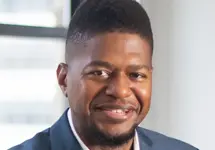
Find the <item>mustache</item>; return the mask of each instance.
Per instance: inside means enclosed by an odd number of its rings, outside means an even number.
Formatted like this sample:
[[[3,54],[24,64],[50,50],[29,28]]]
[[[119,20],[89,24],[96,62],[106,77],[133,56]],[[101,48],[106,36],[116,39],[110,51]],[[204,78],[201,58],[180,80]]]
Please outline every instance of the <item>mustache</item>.
[[[131,98],[117,98],[113,96],[109,95],[107,95],[103,97],[104,92],[105,94],[106,87],[103,87],[103,89],[95,95],[92,99],[92,100],[89,105],[90,105],[90,109],[125,109],[123,110],[128,109],[133,110],[137,112],[140,108],[141,109],[142,104],[139,98],[135,92],[134,90],[134,93],[135,97]],[[137,100],[134,100],[135,99]]]

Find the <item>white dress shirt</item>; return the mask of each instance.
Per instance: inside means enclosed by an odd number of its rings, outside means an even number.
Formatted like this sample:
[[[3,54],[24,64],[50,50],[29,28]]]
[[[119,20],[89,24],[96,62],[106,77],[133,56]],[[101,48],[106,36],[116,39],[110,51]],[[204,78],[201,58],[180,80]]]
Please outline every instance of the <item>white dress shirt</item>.
[[[70,108],[67,113],[68,120],[72,131],[75,137],[79,143],[82,149],[85,150],[89,150],[89,149],[83,142],[77,133],[75,129],[72,121],[71,110]],[[139,143],[139,141],[138,136],[136,131],[135,130],[134,145],[134,150],[140,150]]]

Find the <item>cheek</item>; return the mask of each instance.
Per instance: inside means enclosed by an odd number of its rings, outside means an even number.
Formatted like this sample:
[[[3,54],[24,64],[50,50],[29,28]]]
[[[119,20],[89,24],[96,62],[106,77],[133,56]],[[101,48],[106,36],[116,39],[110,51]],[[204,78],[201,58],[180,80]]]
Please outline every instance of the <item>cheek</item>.
[[[103,86],[103,84],[95,82],[96,81],[89,80],[85,80],[85,89],[86,93],[85,93],[87,101],[89,102],[87,103],[91,103],[97,95],[101,93],[100,92]]]
[[[139,100],[142,105],[142,111],[140,112],[142,116],[143,115],[145,117],[149,110],[151,101],[151,83],[148,83],[148,84],[140,86],[135,88],[136,93]]]
[[[147,89],[144,89],[140,90],[140,92],[141,96],[140,94],[141,98],[142,96],[143,106],[145,109],[148,108],[149,108],[151,100],[151,90]]]
[[[101,85],[93,81],[85,79],[81,79],[83,80],[78,80],[81,82],[77,82],[73,81],[73,84],[69,84],[72,86],[68,86],[69,93],[68,95],[70,106],[76,113],[83,113],[86,115],[90,115],[90,104],[93,100],[94,98],[99,92],[101,88]]]
[[[79,114],[84,112],[85,110],[85,106],[86,102],[85,101],[85,95],[86,91],[84,82],[83,82],[79,80],[68,79],[67,81],[67,85],[68,97],[70,107],[73,111],[74,113]]]

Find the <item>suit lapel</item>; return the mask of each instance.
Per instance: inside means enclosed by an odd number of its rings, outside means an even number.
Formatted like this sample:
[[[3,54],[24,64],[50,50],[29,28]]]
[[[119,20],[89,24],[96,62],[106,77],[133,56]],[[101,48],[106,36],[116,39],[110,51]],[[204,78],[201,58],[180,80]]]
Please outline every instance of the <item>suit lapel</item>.
[[[153,144],[150,138],[146,136],[142,130],[142,128],[141,130],[138,126],[137,129],[136,128],[138,134],[140,149],[141,150],[152,150],[152,144]]]
[[[51,150],[81,150],[81,147],[75,137],[72,131],[71,130],[68,120],[67,115],[68,108],[61,117],[50,129],[50,134]]]

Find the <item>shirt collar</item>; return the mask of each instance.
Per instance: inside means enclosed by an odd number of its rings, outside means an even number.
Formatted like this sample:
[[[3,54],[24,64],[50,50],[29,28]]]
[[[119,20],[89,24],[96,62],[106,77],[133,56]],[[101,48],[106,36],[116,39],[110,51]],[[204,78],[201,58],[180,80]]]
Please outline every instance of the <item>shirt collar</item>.
[[[67,117],[68,117],[69,124],[74,135],[78,142],[82,148],[84,150],[89,150],[89,149],[83,142],[77,133],[74,127],[72,120],[71,113],[71,109],[69,109],[67,113]],[[139,144],[139,140],[137,132],[135,130],[134,145],[134,150],[140,150]]]

